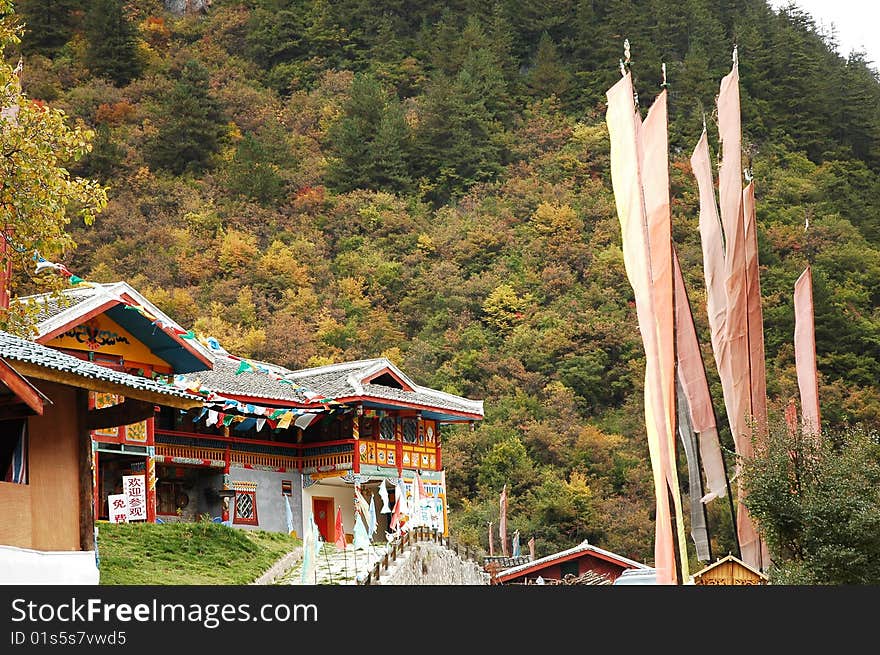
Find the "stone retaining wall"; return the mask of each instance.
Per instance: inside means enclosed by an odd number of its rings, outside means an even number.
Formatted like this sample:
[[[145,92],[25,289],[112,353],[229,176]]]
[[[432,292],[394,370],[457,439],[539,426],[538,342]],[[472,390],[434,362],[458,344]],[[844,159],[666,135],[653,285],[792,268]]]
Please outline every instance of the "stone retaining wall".
[[[381,585],[489,585],[490,576],[476,563],[470,560],[462,560],[452,551],[436,543],[423,542],[412,545],[404,556],[397,559],[393,569],[389,569],[388,574],[382,576]]]

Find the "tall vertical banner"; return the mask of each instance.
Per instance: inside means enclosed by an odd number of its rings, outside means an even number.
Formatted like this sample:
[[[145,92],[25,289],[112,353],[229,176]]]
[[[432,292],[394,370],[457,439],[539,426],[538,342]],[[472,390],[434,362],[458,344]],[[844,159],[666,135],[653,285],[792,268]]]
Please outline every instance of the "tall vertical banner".
[[[753,416],[752,405],[745,234],[743,205],[740,104],[738,66],[734,50],[734,63],[730,73],[722,79],[717,100],[719,131],[722,153],[719,175],[719,206],[724,238],[724,288],[726,299],[726,312],[720,348],[716,354],[719,376],[726,382],[725,405],[737,456],[736,473],[740,472],[742,460],[753,457],[751,421]],[[740,483],[737,487],[738,504],[736,520],[739,545],[743,561],[760,571],[767,567],[763,559],[764,549],[755,524],[744,503],[744,489]]]
[[[801,402],[801,420],[804,433],[817,437],[821,430],[818,394],[818,373],[816,359],[814,316],[811,267],[807,266],[796,282],[794,289],[794,308],[795,320],[794,341],[796,370]]]
[[[501,493],[499,502],[500,502],[499,535],[501,542],[501,548],[503,556],[508,556],[507,541],[506,535],[507,533],[507,495],[506,484],[505,484]]]
[[[745,249],[745,266],[747,294],[747,311],[751,400],[752,412],[759,436],[764,436],[768,427],[765,353],[763,329],[763,318],[759,269],[755,193],[755,181],[750,181],[742,193],[743,205]]]
[[[698,434],[699,454],[706,480],[705,494],[700,500],[704,503],[726,495],[726,474],[709,386],[686,288],[676,253],[672,252],[675,284],[677,374],[691,427]]]
[[[641,125],[635,106],[631,74],[627,71],[622,78],[607,91],[606,121],[610,135],[612,181],[618,217],[620,224],[625,268],[635,296],[638,322],[646,355],[645,392],[645,427],[652,467],[656,506],[655,533],[655,564],[658,584],[677,584],[675,551],[669,497],[668,476],[663,464],[668,461],[668,435],[661,435],[661,425],[665,431],[664,405],[657,386],[658,374],[657,332],[655,318],[645,204],[641,173],[640,134]]]
[[[653,387],[654,404],[663,411],[660,415],[655,414],[660,442],[659,454],[672,500],[680,557],[681,574],[684,580],[688,577],[688,563],[680,489],[676,464],[676,438],[675,327],[671,224],[669,188],[667,91],[663,89],[650,108],[641,129],[642,174],[643,192],[645,201],[647,234],[656,337],[657,363],[654,380],[645,379],[645,384]]]

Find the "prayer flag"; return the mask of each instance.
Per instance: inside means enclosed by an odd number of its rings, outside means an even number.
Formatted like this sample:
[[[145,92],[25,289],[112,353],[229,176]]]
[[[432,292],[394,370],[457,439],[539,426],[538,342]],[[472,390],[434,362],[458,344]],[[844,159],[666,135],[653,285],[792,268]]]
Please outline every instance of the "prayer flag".
[[[388,504],[389,500],[387,488],[385,479],[383,479],[380,484],[379,489],[379,495],[382,501],[382,508],[380,509],[380,513],[391,513],[392,510],[390,509]]]
[[[796,371],[801,403],[801,421],[805,433],[817,437],[820,431],[820,413],[818,397],[818,373],[816,359],[814,316],[811,267],[808,265],[795,284],[794,301],[795,325],[794,340]]]
[[[353,545],[356,550],[367,550],[370,546],[370,540],[362,520],[360,514],[356,514],[353,541]]]
[[[500,508],[499,531],[499,535],[501,542],[501,548],[503,556],[508,556],[507,544],[506,542],[507,520],[506,514],[507,512],[507,495],[506,484],[505,484],[500,496]]]
[[[337,548],[344,550],[346,546],[346,540],[341,511],[341,507],[337,507],[337,511],[335,523],[335,544]]]

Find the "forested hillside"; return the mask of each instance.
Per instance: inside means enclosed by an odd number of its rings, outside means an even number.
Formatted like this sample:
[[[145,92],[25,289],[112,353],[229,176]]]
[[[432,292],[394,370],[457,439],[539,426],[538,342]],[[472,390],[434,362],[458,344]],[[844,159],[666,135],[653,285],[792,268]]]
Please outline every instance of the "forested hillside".
[[[184,326],[217,338],[229,352],[295,367],[385,355],[422,384],[485,400],[486,420],[474,430],[452,430],[444,435],[453,528],[461,541],[486,546],[486,523],[498,517],[498,493],[509,484],[508,529],[535,536],[539,556],[588,540],[639,561],[653,559],[653,493],[642,402],[644,360],[610,183],[603,94],[618,78],[625,37],[632,43],[633,69],[643,111],[660,89],[662,61],[669,82],[673,234],[688,284],[721,426],[726,424],[708,337],[695,185],[688,160],[705,121],[715,149],[714,96],[738,45],[746,150],[755,180],[770,403],[776,413],[798,392],[794,370],[792,289],[807,261],[813,266],[822,419],[827,425],[880,424],[880,87],[876,66],[859,54],[839,53],[808,17],[794,9],[775,14],[764,0],[521,0],[436,2],[389,0],[215,0],[211,3],[150,0],[20,0],[15,11],[26,25],[21,46],[24,89],[31,99],[62,109],[95,130],[93,151],[71,168],[108,186],[109,204],[91,226],[70,223],[76,249],[46,254],[91,282],[126,280]],[[710,504],[710,529],[719,555],[734,549],[726,500]],[[13,293],[23,295],[63,282],[58,276],[34,276],[32,261],[17,264]]]

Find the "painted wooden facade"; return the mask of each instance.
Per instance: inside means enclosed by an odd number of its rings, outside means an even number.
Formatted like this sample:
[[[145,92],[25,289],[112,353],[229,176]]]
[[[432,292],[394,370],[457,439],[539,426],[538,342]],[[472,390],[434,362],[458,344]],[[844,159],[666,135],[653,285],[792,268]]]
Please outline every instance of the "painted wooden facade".
[[[122,373],[109,371],[5,333],[0,334],[0,513],[0,578],[20,582],[84,582],[89,580],[89,569],[95,573],[93,582],[97,582],[94,558],[93,453],[89,430],[93,426],[105,427],[126,423],[133,415],[149,413],[158,401],[184,410],[202,402],[200,398]],[[119,393],[124,391],[129,399],[124,407],[111,410],[89,407],[89,392]],[[91,560],[78,557],[74,565],[64,553],[80,554],[92,552]]]
[[[102,426],[90,432],[95,474],[92,481],[93,503],[98,520],[110,517],[106,498],[119,490],[123,475],[143,474],[147,477],[147,521],[187,521],[205,516],[237,527],[287,531],[290,527],[288,508],[293,517],[293,531],[301,535],[303,523],[314,509],[313,498],[337,498],[347,532],[354,529],[354,486],[366,496],[375,494],[381,481],[401,481],[409,496],[416,471],[427,488],[447,533],[441,426],[450,423],[472,423],[483,418],[482,403],[419,386],[387,360],[375,359],[293,371],[263,362],[240,369],[241,359],[210,343],[206,345],[182,337],[184,330],[127,284],[122,282],[71,290],[68,306],[53,306],[49,298],[34,298],[45,303],[37,341],[68,355],[140,377],[169,376],[202,394],[205,404],[186,412],[165,405],[131,423]],[[93,392],[86,398],[89,409],[109,409],[125,405],[125,394]],[[208,422],[207,411],[219,413],[225,421]],[[313,413],[312,421],[292,420]]]
[[[592,545],[585,541],[579,545],[523,564],[499,571],[491,571],[493,584],[534,584],[538,577],[545,581],[562,581],[569,575],[576,578],[589,573],[600,575],[613,582],[624,570],[636,568],[648,568],[646,565]]]
[[[751,567],[741,560],[732,555],[728,555],[692,575],[694,585],[732,585],[736,586],[749,585],[763,585],[768,583],[767,576]]]

